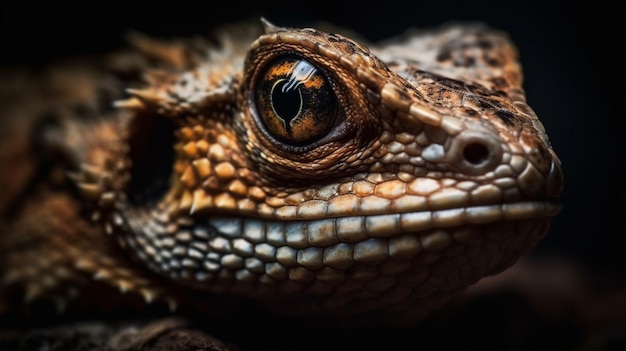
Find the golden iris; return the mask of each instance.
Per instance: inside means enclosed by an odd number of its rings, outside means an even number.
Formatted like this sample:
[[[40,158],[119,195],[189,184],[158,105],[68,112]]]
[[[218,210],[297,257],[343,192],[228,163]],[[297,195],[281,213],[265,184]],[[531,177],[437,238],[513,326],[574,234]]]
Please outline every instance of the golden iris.
[[[309,144],[326,136],[335,124],[337,117],[338,103],[332,87],[324,72],[306,60],[293,56],[278,58],[268,65],[261,76],[255,92],[255,100],[260,118],[268,133],[280,141],[292,145],[302,145]]]

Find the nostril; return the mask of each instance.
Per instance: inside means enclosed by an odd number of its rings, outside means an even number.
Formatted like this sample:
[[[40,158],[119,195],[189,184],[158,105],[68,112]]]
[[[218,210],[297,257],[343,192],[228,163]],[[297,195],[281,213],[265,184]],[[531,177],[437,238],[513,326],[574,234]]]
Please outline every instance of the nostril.
[[[484,174],[495,169],[502,159],[503,152],[502,147],[502,142],[499,136],[488,130],[476,128],[464,131],[451,139],[451,142],[446,151],[448,161],[455,168],[464,173],[471,175],[479,175]]]
[[[484,163],[488,162],[490,156],[490,152],[487,146],[482,143],[478,142],[469,142],[463,149],[463,156],[466,161],[470,164],[474,165],[479,166]]]

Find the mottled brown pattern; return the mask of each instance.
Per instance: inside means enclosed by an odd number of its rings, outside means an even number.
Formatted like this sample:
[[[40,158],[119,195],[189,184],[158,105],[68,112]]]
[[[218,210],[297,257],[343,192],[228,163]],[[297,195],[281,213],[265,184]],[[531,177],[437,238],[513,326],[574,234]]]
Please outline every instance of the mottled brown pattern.
[[[137,35],[132,37],[133,48],[81,65],[52,68],[49,78],[29,81],[31,107],[21,107],[20,100],[3,107],[2,169],[14,169],[19,178],[3,172],[0,185],[9,190],[0,196],[2,243],[0,247],[0,275],[6,288],[0,292],[0,314],[16,313],[24,309],[13,302],[25,296],[27,301],[54,302],[58,309],[84,304],[134,306],[157,301],[175,309],[178,305],[219,309],[223,297],[247,298],[273,310],[293,314],[352,317],[374,312],[378,322],[397,321],[413,322],[481,278],[504,270],[535,246],[548,230],[551,217],[558,213],[562,179],[560,164],[537,117],[525,101],[516,49],[505,34],[478,24],[457,24],[426,31],[416,31],[388,42],[366,45],[342,36],[314,29],[279,28],[264,21],[264,34],[241,31],[222,35],[221,47],[195,41],[164,42]],[[294,102],[300,109],[275,109],[273,95],[259,108],[255,93],[274,86],[259,84],[272,64],[285,55],[308,61],[322,85],[302,84],[308,89],[329,89],[305,96],[294,82],[292,97],[313,96],[312,100]],[[316,112],[313,120],[330,121],[311,136],[303,130],[286,138],[278,124],[267,126],[276,111],[298,111],[294,119]]]

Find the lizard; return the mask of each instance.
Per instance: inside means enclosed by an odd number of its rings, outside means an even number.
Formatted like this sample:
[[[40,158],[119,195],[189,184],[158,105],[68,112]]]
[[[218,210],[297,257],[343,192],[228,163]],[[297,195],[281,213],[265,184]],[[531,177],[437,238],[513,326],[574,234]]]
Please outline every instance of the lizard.
[[[479,23],[453,23],[434,28],[409,31],[404,35],[374,44],[322,29],[280,27],[262,19],[260,33],[245,26],[225,27],[215,44],[202,38],[159,40],[135,33],[129,37],[133,48],[98,59],[85,67],[80,63],[52,71],[37,83],[38,93],[20,94],[21,78],[3,88],[0,219],[0,315],[25,314],[23,301],[63,310],[163,303],[172,308],[207,304],[218,311],[224,301],[250,301],[279,314],[344,318],[375,316],[376,323],[415,322],[484,277],[502,272],[535,247],[549,230],[551,219],[559,213],[563,178],[561,164],[538,117],[526,101],[517,48],[506,33]]]

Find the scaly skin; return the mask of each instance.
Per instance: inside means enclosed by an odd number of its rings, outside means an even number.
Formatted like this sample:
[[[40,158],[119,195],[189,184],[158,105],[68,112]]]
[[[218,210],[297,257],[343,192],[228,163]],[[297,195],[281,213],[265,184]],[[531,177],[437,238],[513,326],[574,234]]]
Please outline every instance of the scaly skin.
[[[249,298],[270,309],[296,315],[358,316],[375,311],[378,320],[413,320],[444,304],[448,299],[485,276],[501,272],[536,245],[547,232],[552,217],[558,213],[562,179],[560,163],[537,116],[526,103],[516,49],[505,34],[478,24],[455,25],[411,33],[404,37],[369,47],[339,35],[312,29],[279,28],[264,22],[264,34],[254,38],[245,30],[224,38],[221,48],[188,41],[161,42],[135,35],[135,51],[105,58],[83,71],[59,70],[59,78],[38,97],[40,110],[15,109],[3,114],[3,123],[8,126],[3,163],[1,210],[0,274],[5,285],[0,312],[13,313],[15,299],[55,301],[58,307],[95,303],[101,306],[142,297],[147,301],[167,301],[171,306],[216,300],[223,296]],[[136,80],[144,72],[145,82]]]

